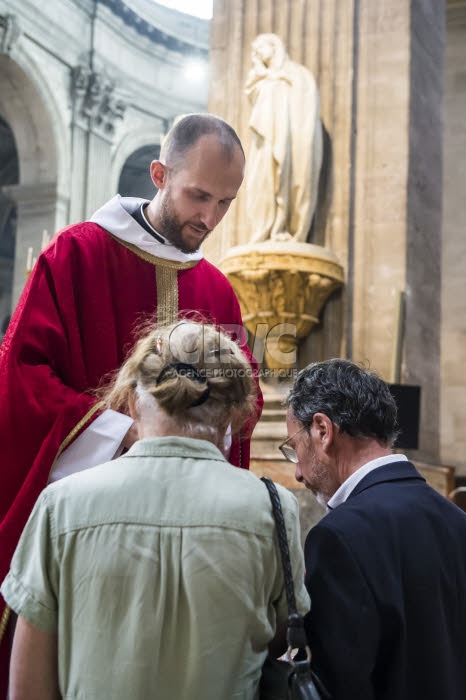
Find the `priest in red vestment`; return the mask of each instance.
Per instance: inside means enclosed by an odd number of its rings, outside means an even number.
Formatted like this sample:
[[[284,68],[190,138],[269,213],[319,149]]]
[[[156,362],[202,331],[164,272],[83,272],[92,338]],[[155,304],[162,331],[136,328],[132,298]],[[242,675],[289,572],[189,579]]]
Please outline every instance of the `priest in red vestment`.
[[[199,246],[225,214],[236,195],[243,178],[244,156],[238,137],[229,125],[212,115],[190,115],[180,120],[165,139],[159,160],[151,163],[151,177],[158,191],[152,202],[116,196],[93,215],[90,221],[70,226],[58,233],[38,259],[23,292],[0,349],[0,435],[2,447],[0,505],[0,581],[6,576],[17,541],[39,494],[48,482],[113,458],[133,441],[130,417],[106,409],[92,394],[102,381],[121,365],[146,320],[168,323],[183,317],[203,319],[236,334],[254,369],[256,364],[243,339],[241,313],[235,293],[222,273],[204,259]],[[248,469],[251,425],[231,443],[230,462]],[[6,669],[8,609],[3,610],[0,626],[4,662],[0,674],[6,684]],[[258,397],[258,416],[263,405]]]

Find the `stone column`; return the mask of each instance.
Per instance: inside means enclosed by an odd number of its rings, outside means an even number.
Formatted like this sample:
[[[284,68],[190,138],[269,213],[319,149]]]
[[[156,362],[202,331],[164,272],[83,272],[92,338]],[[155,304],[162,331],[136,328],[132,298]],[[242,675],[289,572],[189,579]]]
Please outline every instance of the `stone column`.
[[[83,63],[73,68],[71,92],[73,107],[71,207],[70,220],[75,221],[85,220],[111,196],[110,183],[112,147],[116,121],[124,116],[125,104],[114,96],[115,84],[102,73],[92,70]]]
[[[354,226],[350,233],[352,254],[348,261],[349,282],[352,287],[352,315],[347,351],[357,362],[366,360],[389,381],[395,341],[397,300],[399,291],[406,291],[406,318],[404,326],[404,356],[401,374],[402,383],[420,385],[422,389],[420,451],[417,456],[436,461],[439,455],[440,327],[440,255],[442,176],[442,89],[443,75],[444,7],[435,0],[387,0],[377,3],[366,0],[359,0],[358,42],[356,71],[357,129],[352,167],[354,181]]]
[[[12,303],[12,309],[14,309],[24,286],[26,279],[26,266],[29,246],[33,248],[33,253],[36,258],[40,254],[43,230],[47,230],[51,236],[55,233],[57,221],[57,192],[56,183],[51,182],[34,185],[16,185],[6,186],[2,189],[6,195],[17,204],[17,221],[15,262],[13,278]]]
[[[466,0],[449,0],[447,10],[445,65],[445,121],[444,144],[444,188],[442,234],[442,345],[441,456],[444,463],[455,466],[466,484],[466,375],[464,369],[464,359],[466,355],[466,301],[464,263],[466,259],[466,238],[465,234],[466,208],[465,188],[466,174]]]

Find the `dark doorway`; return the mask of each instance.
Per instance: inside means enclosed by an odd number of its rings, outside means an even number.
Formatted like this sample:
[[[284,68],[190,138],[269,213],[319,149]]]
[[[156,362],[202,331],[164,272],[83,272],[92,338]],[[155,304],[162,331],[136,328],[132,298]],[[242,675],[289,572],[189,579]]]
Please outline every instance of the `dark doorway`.
[[[118,191],[121,196],[138,197],[144,198],[149,200],[153,198],[157,190],[151,180],[149,171],[151,161],[158,159],[160,152],[160,146],[145,146],[132,153],[127,159],[122,169],[119,181]]]
[[[15,202],[10,199],[4,190],[5,186],[19,184],[19,162],[14,135],[8,123],[0,115],[0,339],[10,314],[12,291],[16,236],[17,208]]]

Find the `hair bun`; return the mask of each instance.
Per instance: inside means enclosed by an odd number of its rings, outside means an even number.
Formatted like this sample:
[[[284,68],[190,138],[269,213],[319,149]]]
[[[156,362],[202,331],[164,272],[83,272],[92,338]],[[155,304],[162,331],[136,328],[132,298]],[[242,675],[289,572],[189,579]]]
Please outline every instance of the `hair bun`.
[[[166,381],[180,377],[187,377],[188,379],[205,385],[205,388],[202,394],[191,402],[189,406],[190,408],[202,405],[208,398],[210,393],[210,387],[207,378],[196,368],[192,364],[181,362],[174,362],[166,365],[159,374],[156,380],[156,386],[159,386]]]

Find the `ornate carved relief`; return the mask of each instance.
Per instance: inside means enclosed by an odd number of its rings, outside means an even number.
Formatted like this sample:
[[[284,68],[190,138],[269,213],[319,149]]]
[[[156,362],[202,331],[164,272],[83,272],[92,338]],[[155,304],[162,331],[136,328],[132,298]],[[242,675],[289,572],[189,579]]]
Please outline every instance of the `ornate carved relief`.
[[[333,252],[320,246],[298,242],[293,240],[281,241],[276,240],[232,248],[221,264],[221,268],[230,281],[239,299],[245,326],[254,337],[263,336],[265,364],[271,369],[290,369],[290,359],[300,339],[304,338],[318,321],[320,312],[331,293],[343,284],[343,270]]]
[[[10,54],[20,36],[21,32],[16,15],[8,14],[0,15],[0,54]]]
[[[91,70],[86,66],[81,64],[72,69],[71,94],[73,103],[74,121],[87,128],[88,121],[93,130],[100,131],[104,136],[111,137],[114,133],[116,120],[124,117],[126,107],[125,103],[114,95],[115,86],[114,82],[108,79],[101,73]]]

